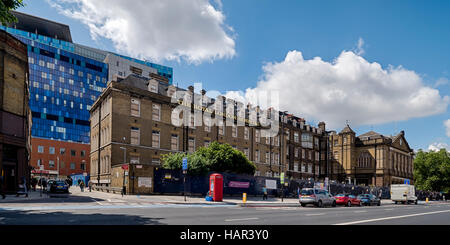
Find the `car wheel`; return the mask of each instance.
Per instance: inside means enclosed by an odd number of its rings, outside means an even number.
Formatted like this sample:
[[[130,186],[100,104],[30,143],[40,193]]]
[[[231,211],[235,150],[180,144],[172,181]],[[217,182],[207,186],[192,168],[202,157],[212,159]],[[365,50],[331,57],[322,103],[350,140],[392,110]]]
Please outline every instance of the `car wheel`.
[[[417,199],[415,202],[415,205],[419,204],[418,203]]]
[[[359,206],[362,207],[363,205],[363,203],[361,202],[359,202]]]
[[[307,205],[303,203],[302,204],[301,202],[301,206],[304,207]]]
[[[370,206],[371,206],[371,202],[369,201],[367,205]]]
[[[322,202],[323,201],[319,200],[318,205],[318,207],[322,208],[323,206]]]
[[[351,207],[351,203],[352,202],[348,201],[347,206],[350,207]]]
[[[333,201],[332,206],[332,207],[336,207],[336,201]]]
[[[381,206],[381,202],[379,202],[378,201],[377,206]]]

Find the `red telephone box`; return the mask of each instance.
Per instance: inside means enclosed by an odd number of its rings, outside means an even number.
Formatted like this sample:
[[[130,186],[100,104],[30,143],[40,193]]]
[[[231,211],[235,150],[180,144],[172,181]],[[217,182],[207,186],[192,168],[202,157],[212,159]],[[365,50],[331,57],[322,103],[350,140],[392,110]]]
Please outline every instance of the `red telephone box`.
[[[223,197],[223,176],[220,174],[212,174],[210,177],[210,193],[213,199],[213,201],[220,202],[222,201]]]

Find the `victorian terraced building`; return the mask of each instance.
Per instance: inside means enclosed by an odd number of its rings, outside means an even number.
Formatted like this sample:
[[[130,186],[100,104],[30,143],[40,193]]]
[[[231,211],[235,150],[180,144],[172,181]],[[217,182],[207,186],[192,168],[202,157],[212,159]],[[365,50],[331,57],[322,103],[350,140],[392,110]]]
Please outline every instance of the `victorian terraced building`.
[[[283,171],[288,178],[323,179],[326,174],[326,158],[327,138],[325,130],[325,123],[320,123],[318,128],[306,125],[303,119],[271,110],[268,110],[274,119],[272,130],[276,134],[266,135],[270,130],[257,122],[256,118],[267,116],[259,107],[245,106],[240,103],[220,96],[214,99],[203,96],[205,91],[196,94],[192,86],[186,90],[170,85],[165,78],[154,74],[151,79],[133,75],[111,81],[106,89],[94,104],[91,110],[91,150],[90,154],[91,178],[96,183],[104,186],[119,187],[126,183],[127,189],[133,193],[152,193],[154,185],[139,186],[140,180],[152,181],[154,170],[161,166],[161,155],[176,152],[193,152],[200,147],[206,146],[215,141],[228,144],[244,153],[257,167],[256,176],[278,177]],[[129,164],[129,175],[124,177],[123,163]],[[174,110],[180,110],[181,118],[172,116]],[[201,99],[195,103],[196,97]],[[174,94],[178,95],[174,101]],[[184,119],[184,124],[179,123]]]

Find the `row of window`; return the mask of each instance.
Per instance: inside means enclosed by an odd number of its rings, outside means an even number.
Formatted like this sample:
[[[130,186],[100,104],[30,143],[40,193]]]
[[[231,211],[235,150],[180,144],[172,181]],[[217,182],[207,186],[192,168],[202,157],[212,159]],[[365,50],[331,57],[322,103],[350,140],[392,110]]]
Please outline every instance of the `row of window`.
[[[140,100],[135,98],[131,98],[131,102],[130,115],[136,117],[140,117]],[[161,105],[153,103],[152,106],[152,120],[157,121],[161,121]],[[307,134],[302,134],[302,144],[304,141],[307,148],[312,148],[312,144],[313,138],[311,134],[305,133]],[[204,130],[207,132],[211,132],[211,123],[209,119],[205,119],[205,123]],[[232,131],[232,137],[238,137],[238,127],[234,124],[231,129]],[[195,129],[195,115],[191,114],[190,121],[190,128]],[[225,125],[219,125],[218,130],[220,135],[225,135]],[[256,130],[255,134],[255,138],[256,142],[260,142],[261,135],[260,130]],[[244,139],[249,140],[249,130],[246,126],[244,129]],[[299,132],[294,132],[294,142],[300,143]],[[273,141],[274,145],[279,146],[280,137],[274,137]],[[176,125],[180,125],[179,118],[172,118],[172,122]],[[317,148],[319,147],[319,139],[314,137],[314,142]],[[266,144],[271,144],[270,137],[266,137]],[[289,131],[287,128],[286,135],[286,139],[289,140]],[[312,143],[308,144],[309,140]]]
[[[55,70],[56,68],[56,61],[55,59],[55,63],[50,62],[46,62],[43,60],[38,60],[37,64],[42,67],[46,67],[49,69]],[[91,80],[95,78],[95,81],[99,82],[101,81],[106,82],[106,78],[103,78],[103,80],[100,76],[91,74],[92,73],[86,73],[86,78]],[[75,70],[72,68],[68,68],[68,69],[64,66],[63,65],[59,65],[59,71],[62,72],[67,72],[67,70],[70,75],[75,75]],[[30,57],[28,58],[29,64],[35,64],[35,59],[34,57]],[[78,71],[77,73],[78,77],[83,78],[84,78],[84,72],[82,71]]]
[[[57,167],[54,160],[49,160],[48,164],[49,168],[53,169]],[[64,169],[66,168],[65,163],[64,161],[60,161],[59,164],[59,169]],[[38,159],[37,162],[37,166],[39,167],[44,165],[44,161],[40,159]],[[70,164],[70,168],[71,170],[75,170],[76,168],[76,163],[72,162]],[[85,170],[86,170],[86,164],[84,163],[80,163],[80,168],[78,169]]]
[[[45,151],[45,147],[40,145],[38,145],[38,153],[44,153]],[[55,147],[50,147],[52,146],[48,147],[48,153],[51,154],[55,154]],[[59,150],[59,154],[61,155],[65,155],[66,153],[66,149],[64,148],[60,148]],[[81,150],[80,152],[80,156],[83,157],[87,156],[86,155],[86,151],[85,150]],[[71,156],[76,156],[77,151],[72,149],[70,152]]]

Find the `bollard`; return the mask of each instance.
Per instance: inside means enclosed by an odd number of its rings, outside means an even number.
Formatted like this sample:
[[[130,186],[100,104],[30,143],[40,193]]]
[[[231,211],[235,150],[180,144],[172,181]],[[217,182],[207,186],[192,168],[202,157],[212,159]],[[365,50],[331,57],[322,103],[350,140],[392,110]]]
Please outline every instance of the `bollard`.
[[[427,196],[426,201],[427,204],[429,202],[429,198]]]
[[[246,193],[243,193],[243,203],[246,203],[247,199],[247,197]]]

